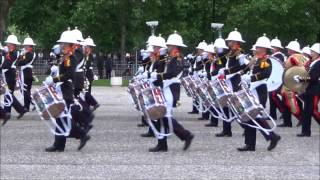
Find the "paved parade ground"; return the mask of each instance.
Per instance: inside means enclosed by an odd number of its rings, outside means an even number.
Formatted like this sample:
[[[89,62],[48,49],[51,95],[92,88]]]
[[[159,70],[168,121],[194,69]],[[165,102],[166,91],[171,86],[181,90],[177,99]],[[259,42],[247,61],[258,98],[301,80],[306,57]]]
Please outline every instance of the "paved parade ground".
[[[208,122],[196,120],[200,115],[188,115],[187,112],[191,110],[191,100],[182,91],[181,106],[175,110],[174,115],[178,121],[193,132],[195,136],[194,140],[189,150],[185,152],[182,150],[183,144],[175,135],[168,139],[169,151],[165,153],[148,153],[148,148],[155,146],[156,140],[152,138],[141,138],[140,134],[146,132],[146,128],[136,127],[140,120],[140,114],[133,109],[125,87],[95,87],[92,91],[102,106],[95,112],[94,127],[90,133],[92,138],[81,151],[76,151],[79,141],[68,138],[65,153],[48,153],[44,151],[45,147],[52,145],[53,135],[49,133],[48,129],[35,112],[27,114],[20,120],[10,120],[1,130],[1,168],[0,175],[1,179],[91,179],[95,180],[100,179],[247,179],[291,179],[295,180],[306,179],[320,179],[319,147],[319,127],[313,120],[312,125],[312,136],[308,138],[297,138],[296,134],[300,132],[300,128],[276,128],[282,138],[277,147],[271,152],[267,151],[268,144],[258,132],[256,152],[239,152],[235,149],[243,145],[244,139],[241,135],[243,130],[237,123],[233,123],[233,138],[218,138],[213,135],[221,130],[222,123],[219,121],[219,127],[203,127]],[[293,120],[294,126],[297,120]]]

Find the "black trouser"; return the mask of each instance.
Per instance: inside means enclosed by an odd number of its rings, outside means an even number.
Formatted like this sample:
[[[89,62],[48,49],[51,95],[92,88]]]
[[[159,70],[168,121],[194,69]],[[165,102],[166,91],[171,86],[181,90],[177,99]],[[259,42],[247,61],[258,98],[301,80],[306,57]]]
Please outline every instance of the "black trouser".
[[[73,86],[71,82],[67,81],[66,81],[61,85],[61,89],[63,97],[66,103],[67,109],[69,109],[71,104],[73,103]],[[69,137],[80,138],[84,137],[86,135],[86,131],[82,128],[81,128],[80,124],[72,119],[72,124],[71,131]],[[55,135],[55,138],[53,146],[54,146],[59,149],[65,149],[66,139],[68,137]],[[61,127],[62,125],[62,123],[60,119],[58,117],[57,120],[57,125],[58,123]],[[59,130],[57,128],[56,130],[59,134]]]
[[[212,115],[211,114],[211,118],[210,120],[212,124],[218,125],[218,121],[219,119],[215,117]],[[226,119],[227,118],[231,117],[229,115],[229,109],[226,107],[223,108],[224,114],[226,115]],[[212,107],[210,108],[212,112],[215,116],[218,116],[218,114]],[[225,130],[228,132],[228,129]],[[231,128],[229,131],[231,132]],[[223,122],[225,122],[224,120]]]
[[[283,122],[284,124],[289,125],[291,126],[292,124],[292,116],[291,116],[292,114],[289,107],[285,107],[284,110],[283,115],[282,113],[283,118]],[[304,109],[303,108],[303,104],[301,100],[297,98],[297,102],[300,110]],[[310,105],[312,106],[312,102]]]
[[[245,144],[251,146],[251,147],[255,147],[256,143],[256,128],[250,127],[245,125],[241,127],[244,127],[245,140]],[[260,104],[264,107],[265,107],[268,96],[267,86],[265,85],[261,85],[256,88],[259,99]],[[262,127],[266,129],[270,129],[270,127],[267,121],[265,120],[257,119],[256,117],[256,122]],[[275,134],[272,131],[268,136],[264,131],[260,130],[260,131],[264,137],[267,141],[271,139]],[[253,125],[255,125],[254,122],[250,121],[249,120],[248,124]]]
[[[11,113],[11,107],[12,107],[20,114],[24,112],[24,108],[23,107],[17,99],[14,94],[14,90],[16,83],[16,81],[14,80],[12,81],[7,81],[7,83],[9,90],[10,95],[8,94],[4,96],[4,101],[6,104],[10,104],[10,106],[4,106],[4,109],[6,113]],[[8,102],[11,102],[11,99],[12,101],[12,104]],[[11,94],[12,99],[10,97]]]
[[[83,90],[84,86],[84,72],[76,72],[75,71],[73,80],[74,86],[74,96],[77,97],[78,97],[81,91]]]
[[[88,104],[90,106],[96,106],[98,104],[97,100],[93,97],[91,93],[87,92],[85,92],[85,100]]]
[[[87,92],[90,94],[91,94],[92,88],[92,82],[94,81],[89,81],[88,88]]]
[[[187,130],[179,123],[174,119],[172,118],[173,131],[176,136],[182,141],[186,140],[191,137],[191,132]],[[169,129],[168,118],[165,117],[162,119],[166,134],[167,133],[169,132]],[[158,145],[165,146],[167,146],[167,138],[165,137],[162,139],[158,139]]]
[[[160,132],[160,124],[161,126],[160,122],[160,118],[159,120],[153,121],[151,119],[151,122],[158,131]],[[154,134],[154,133],[151,127],[149,126],[148,130],[148,134]]]
[[[24,99],[24,107],[28,112],[30,107],[31,101],[31,91],[33,78],[32,75],[32,70],[31,68],[27,68],[23,70],[24,76],[24,84],[27,86],[24,86],[24,93],[23,91]]]
[[[5,112],[0,103],[0,119],[3,119],[5,114]]]
[[[307,135],[311,135],[311,120],[313,112],[313,97],[315,96],[308,94],[304,94],[303,97],[304,102],[304,106],[302,114],[303,118],[302,123],[302,133]]]
[[[269,103],[270,109],[269,113],[270,111],[270,116],[274,119],[276,120],[277,118],[277,108],[275,102],[273,101],[272,94],[274,92],[269,92]]]
[[[236,74],[238,75],[234,75],[230,80],[232,85],[233,91],[234,92],[236,92],[240,90],[241,88],[239,84],[241,82],[241,78],[240,74]],[[232,133],[231,126],[231,122],[229,122],[223,121],[223,132],[226,133]]]
[[[192,105],[192,112],[199,113],[198,109],[196,108],[196,105],[198,105],[198,103],[195,100],[193,100],[193,103],[195,103]],[[194,105],[195,104],[195,105]]]

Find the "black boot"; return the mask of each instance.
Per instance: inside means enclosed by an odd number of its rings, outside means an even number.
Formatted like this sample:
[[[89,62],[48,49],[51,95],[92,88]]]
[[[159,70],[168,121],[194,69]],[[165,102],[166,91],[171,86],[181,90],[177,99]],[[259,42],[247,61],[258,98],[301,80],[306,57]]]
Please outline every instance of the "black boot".
[[[86,144],[88,140],[90,140],[91,137],[88,135],[86,135],[80,139],[80,143],[78,147],[78,150],[81,150]]]
[[[46,152],[62,152],[65,150],[62,148],[58,148],[54,146],[51,146],[45,149]]]
[[[11,116],[11,114],[9,113],[5,113],[4,118],[4,122],[3,120],[2,126],[3,126],[10,120]]]
[[[274,134],[271,139],[270,145],[268,146],[267,150],[270,151],[276,147],[278,142],[281,138],[279,135],[275,134]]]
[[[205,124],[205,127],[218,127],[218,125],[219,124],[215,123],[209,122],[211,123]]]
[[[163,145],[159,145],[159,143],[156,147],[152,148],[149,149],[149,152],[167,152],[168,151],[168,147]]]
[[[277,126],[279,127],[292,127],[292,124],[289,124],[283,123],[279,125]]]
[[[149,132],[145,133],[144,133],[139,136],[143,137],[154,137],[154,134]]]
[[[246,145],[243,147],[237,148],[237,150],[241,152],[248,151],[255,151],[255,147],[247,145]]]
[[[198,112],[194,111],[190,111],[192,112],[188,112],[188,114],[198,114]]]
[[[312,135],[304,133],[299,133],[301,134],[297,134],[297,137],[310,137]]]
[[[188,149],[189,148],[191,144],[193,139],[194,139],[194,135],[192,134],[190,134],[189,139],[188,137],[185,141],[185,144],[183,149],[184,151]]]
[[[223,131],[220,133],[215,134],[216,137],[232,137],[232,132],[227,133]]]

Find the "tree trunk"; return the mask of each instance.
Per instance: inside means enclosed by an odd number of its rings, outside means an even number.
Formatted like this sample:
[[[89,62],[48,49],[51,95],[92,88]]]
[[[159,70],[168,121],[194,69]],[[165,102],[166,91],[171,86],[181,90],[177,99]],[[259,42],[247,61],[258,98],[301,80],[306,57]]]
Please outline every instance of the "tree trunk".
[[[4,39],[4,33],[6,29],[6,20],[8,16],[10,8],[14,2],[14,0],[0,0],[0,41],[3,41]]]
[[[120,13],[120,23],[121,33],[120,42],[120,46],[121,62],[125,62],[126,44],[127,35],[127,31],[129,23],[129,18],[131,10],[130,5],[131,7],[131,3],[130,0],[124,0],[120,2],[120,8],[122,13]]]

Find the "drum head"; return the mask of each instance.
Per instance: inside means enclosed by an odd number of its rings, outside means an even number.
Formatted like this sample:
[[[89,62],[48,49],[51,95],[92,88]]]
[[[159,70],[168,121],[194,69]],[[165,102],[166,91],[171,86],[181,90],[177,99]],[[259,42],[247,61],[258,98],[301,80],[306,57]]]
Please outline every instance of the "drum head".
[[[60,102],[60,103],[53,104],[49,106],[47,110],[43,110],[42,115],[42,117],[46,120],[50,120],[50,116],[48,112],[49,111],[51,115],[52,118],[58,118],[62,111],[63,112],[65,108],[65,107],[64,103]]]
[[[301,76],[302,77],[309,77],[309,75],[308,73],[303,66],[294,66],[286,70],[283,76],[284,85],[289,89],[292,91],[297,93],[300,94],[304,93],[306,88],[307,88],[308,84],[309,83],[303,82],[299,82],[294,81],[294,76],[297,75]]]
[[[155,107],[155,106],[149,109],[147,109],[147,111],[149,115],[150,119],[151,119],[155,120],[160,119],[164,117],[166,113],[166,107],[164,106],[157,106]]]
[[[281,77],[282,77],[284,72],[284,68],[281,62],[278,60],[274,58],[270,58],[272,65],[272,71],[269,78],[267,80],[267,84],[268,90],[269,92],[273,91],[277,89],[281,86],[283,82]]]

